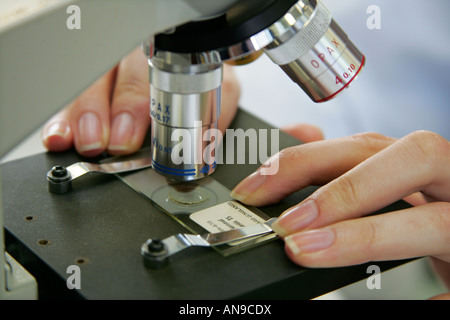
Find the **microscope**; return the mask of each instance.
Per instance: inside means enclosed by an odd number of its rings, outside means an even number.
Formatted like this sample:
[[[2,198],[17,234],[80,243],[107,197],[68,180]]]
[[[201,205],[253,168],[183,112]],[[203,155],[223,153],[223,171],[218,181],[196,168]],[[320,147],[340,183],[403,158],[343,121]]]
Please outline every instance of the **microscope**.
[[[153,195],[165,188],[168,180],[201,184],[205,190],[212,190],[218,203],[229,201],[229,191],[236,183],[254,170],[252,166],[242,166],[229,175],[227,163],[218,170],[214,158],[199,157],[192,159],[186,156],[204,155],[204,137],[210,129],[216,129],[221,107],[221,89],[224,63],[235,65],[250,63],[264,53],[276,64],[315,102],[324,102],[333,98],[349,86],[364,67],[365,58],[334,20],[320,0],[257,0],[235,1],[173,0],[123,1],[59,0],[47,8],[20,21],[0,27],[0,155],[4,154],[57,110],[74,98],[100,75],[109,70],[129,51],[140,44],[148,58],[150,90],[151,144],[149,161],[151,178],[145,177],[123,179],[130,187],[136,180],[145,189],[151,179],[153,190],[147,191]],[[292,265],[285,257],[280,242],[273,242],[245,255],[234,255],[227,258],[231,265],[253,268],[251,273],[236,267],[232,273],[221,258],[208,253],[186,257],[183,262],[155,272],[144,272],[138,251],[144,233],[175,233],[180,226],[158,214],[166,200],[150,204],[124,186],[120,181],[94,178],[74,194],[54,195],[41,186],[42,173],[32,168],[45,168],[56,163],[68,164],[80,158],[74,154],[46,154],[7,164],[3,170],[3,197],[7,248],[21,250],[17,257],[26,256],[30,259],[18,259],[37,274],[46,271],[40,287],[52,286],[65,278],[67,265],[77,264],[82,267],[83,287],[75,296],[86,298],[146,298],[155,299],[200,298],[273,297],[285,294],[297,297],[313,297],[365,277],[365,273],[346,272],[346,277],[334,278],[330,272],[319,272],[316,276],[326,280],[326,285],[319,287],[308,286],[308,291],[299,295],[294,285],[311,283],[307,270]],[[181,140],[172,139],[177,130],[184,130],[193,141],[190,152],[183,151],[183,162],[173,162],[173,154]],[[264,219],[275,216],[309,194],[310,189],[281,204],[265,209]],[[81,8],[81,30],[68,30],[65,26],[70,4]],[[168,209],[184,227],[192,222],[195,209],[188,216],[184,210]],[[235,120],[235,126],[266,126],[253,117],[243,115]],[[20,201],[16,201],[16,194],[4,184],[23,182]],[[11,284],[15,274],[10,262],[3,283]],[[110,280],[109,286],[103,287],[101,278],[108,275]],[[293,145],[299,141],[285,136],[286,145]],[[148,195],[145,190],[134,188],[138,193]],[[237,285],[241,280],[245,272],[245,284]],[[273,260],[267,261],[266,256],[273,256]]]
[[[222,12],[178,26],[153,36],[143,44],[149,62],[150,78],[150,112],[152,120],[152,164],[155,171],[171,179],[183,181],[195,180],[211,174],[216,167],[213,159],[205,159],[198,161],[187,159],[176,165],[172,159],[172,152],[179,141],[172,138],[174,131],[182,128],[188,131],[192,141],[203,141],[202,138],[209,129],[217,127],[217,121],[220,115],[221,88],[223,63],[240,64],[251,62],[262,53],[268,55],[314,102],[323,102],[333,98],[347,87],[358,76],[365,62],[364,55],[360,52],[334,20],[325,6],[318,0],[280,0],[266,1],[251,0],[235,2]],[[204,143],[192,143],[191,158],[195,155],[203,155]],[[194,127],[194,123],[199,123],[198,128]]]

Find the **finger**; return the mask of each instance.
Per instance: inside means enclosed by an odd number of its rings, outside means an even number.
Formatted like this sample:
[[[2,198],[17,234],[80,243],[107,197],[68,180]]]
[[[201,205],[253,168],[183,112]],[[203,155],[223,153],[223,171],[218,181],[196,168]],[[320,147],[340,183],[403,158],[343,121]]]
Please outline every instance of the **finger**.
[[[105,148],[106,143],[109,130],[109,93],[114,77],[114,69],[103,76],[87,89],[76,99],[50,119],[44,126],[42,132],[42,140],[45,147],[50,151],[66,151],[74,145],[79,153],[86,156],[95,156],[102,152]]]
[[[66,119],[69,123],[74,136],[74,145],[76,149],[81,155],[90,157],[99,155],[105,150],[109,139],[110,121],[110,98],[115,76],[115,69],[113,69],[99,79],[79,96],[68,108],[67,112],[65,112]]]
[[[312,142],[319,141],[324,139],[324,135],[322,131],[319,127],[313,125],[307,124],[296,124],[298,125],[287,126],[283,127],[282,130],[283,131],[303,142],[306,143]]]
[[[234,71],[233,67],[226,64],[224,64],[224,74],[222,83],[221,114],[218,121],[218,129],[224,133],[229,126],[233,119],[236,113],[240,96],[240,85]]]
[[[47,150],[57,152],[65,151],[69,149],[73,146],[73,133],[70,126],[68,119],[67,113],[69,106],[56,114],[45,124],[42,130],[42,140],[43,144]]]
[[[450,201],[450,169],[448,165],[450,161],[450,146],[448,141],[435,133],[420,131],[407,136],[369,158],[343,175],[322,187],[298,205],[285,212],[275,223],[273,227],[283,236],[306,228],[317,228],[339,221],[362,216],[371,213],[384,207],[415,192],[420,191],[430,197],[444,201]]]
[[[107,149],[108,153],[115,155],[132,153],[138,150],[142,144],[150,124],[149,105],[149,90],[148,67],[146,58],[141,48],[137,48],[124,58],[120,63],[118,67],[115,87],[112,100],[111,119],[111,131],[109,143]]]
[[[286,250],[287,255],[297,264],[308,267],[334,267],[360,264],[370,261],[382,261],[404,259],[431,255],[449,258],[450,238],[450,204],[445,202],[435,202],[418,207],[414,207],[391,213],[339,222],[324,228],[295,233],[285,238]]]
[[[414,193],[403,198],[402,200],[406,201],[408,203],[413,206],[417,206],[432,202],[436,200],[429,197],[420,192],[416,192]]]
[[[249,205],[261,206],[277,202],[293,192],[310,185],[321,185],[341,175],[369,157],[388,146],[395,140],[378,134],[367,133],[349,137],[326,140],[301,145],[285,149],[270,159],[264,166],[272,166],[271,160],[278,162],[278,172],[273,175],[264,175],[260,169],[242,181],[232,192],[233,197]]]

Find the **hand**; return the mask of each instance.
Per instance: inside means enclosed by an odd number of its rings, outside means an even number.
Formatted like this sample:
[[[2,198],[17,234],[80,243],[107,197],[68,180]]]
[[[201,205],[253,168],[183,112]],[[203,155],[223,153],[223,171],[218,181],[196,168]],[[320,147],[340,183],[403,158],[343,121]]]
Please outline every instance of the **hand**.
[[[285,149],[268,161],[280,161],[278,174],[263,176],[256,172],[241,182],[232,192],[235,198],[247,204],[259,206],[275,203],[298,189],[311,185],[324,185],[299,204],[283,213],[272,227],[285,240],[287,256],[297,264],[308,267],[332,267],[353,265],[371,261],[392,260],[426,256],[431,256],[437,262],[437,270],[446,275],[445,282],[450,286],[450,142],[433,132],[419,131],[398,140],[377,134],[361,134],[349,137],[311,143]],[[365,216],[403,198],[414,206],[410,208],[376,216]]]
[[[77,98],[47,122],[42,131],[42,138],[44,146],[50,151],[65,151],[74,146],[78,153],[86,157],[96,156],[105,151],[112,155],[130,154],[138,150],[142,144],[150,124],[148,67],[147,60],[141,48],[137,48],[128,55],[114,68],[99,79]],[[229,126],[235,114],[240,94],[239,84],[231,66],[224,65],[224,79],[222,85],[222,111],[218,124],[219,129],[223,131]]]

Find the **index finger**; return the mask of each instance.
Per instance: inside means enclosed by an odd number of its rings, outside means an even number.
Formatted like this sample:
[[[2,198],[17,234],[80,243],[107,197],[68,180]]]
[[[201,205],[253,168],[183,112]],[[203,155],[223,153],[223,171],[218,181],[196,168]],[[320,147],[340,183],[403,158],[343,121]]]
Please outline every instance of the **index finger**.
[[[274,203],[302,188],[311,185],[322,185],[338,177],[368,158],[391,144],[395,139],[372,133],[365,133],[347,137],[327,140],[309,143],[285,149],[280,152],[268,161],[278,161],[278,172],[273,175],[264,175],[262,171],[264,166],[238,184],[231,193],[233,197],[249,205],[260,206]]]

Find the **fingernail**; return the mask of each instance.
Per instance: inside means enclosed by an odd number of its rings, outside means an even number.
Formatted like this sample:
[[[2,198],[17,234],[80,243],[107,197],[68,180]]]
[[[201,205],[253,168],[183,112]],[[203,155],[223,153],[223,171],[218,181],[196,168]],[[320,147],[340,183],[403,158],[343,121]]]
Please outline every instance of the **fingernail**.
[[[282,237],[293,232],[299,231],[303,229],[313,222],[318,216],[318,209],[316,204],[314,200],[307,200],[307,201],[289,209],[282,214],[279,219],[278,219],[273,223],[272,227],[275,232]]]
[[[87,112],[80,117],[79,124],[79,151],[84,152],[98,150],[102,148],[102,128],[101,123],[97,115],[91,112]]]
[[[51,124],[47,127],[45,129],[43,133],[43,139],[46,141],[52,137],[56,137],[55,136],[59,137],[64,138],[68,135],[70,131],[70,127],[67,122],[63,121],[56,121]]]
[[[285,238],[285,243],[287,247],[293,255],[297,255],[303,253],[313,253],[318,251],[323,250],[329,247],[333,244],[335,240],[335,234],[331,229],[327,228],[325,229],[321,229],[302,232],[295,234],[289,236]]]
[[[131,114],[127,112],[123,112],[114,117],[112,124],[110,142],[108,148],[109,150],[118,151],[126,150],[130,149],[134,132],[134,120]]]
[[[254,192],[263,184],[266,176],[261,174],[260,170],[258,170],[246,178],[240,183],[232,190],[230,195],[235,199],[240,201],[244,201],[248,196]]]

